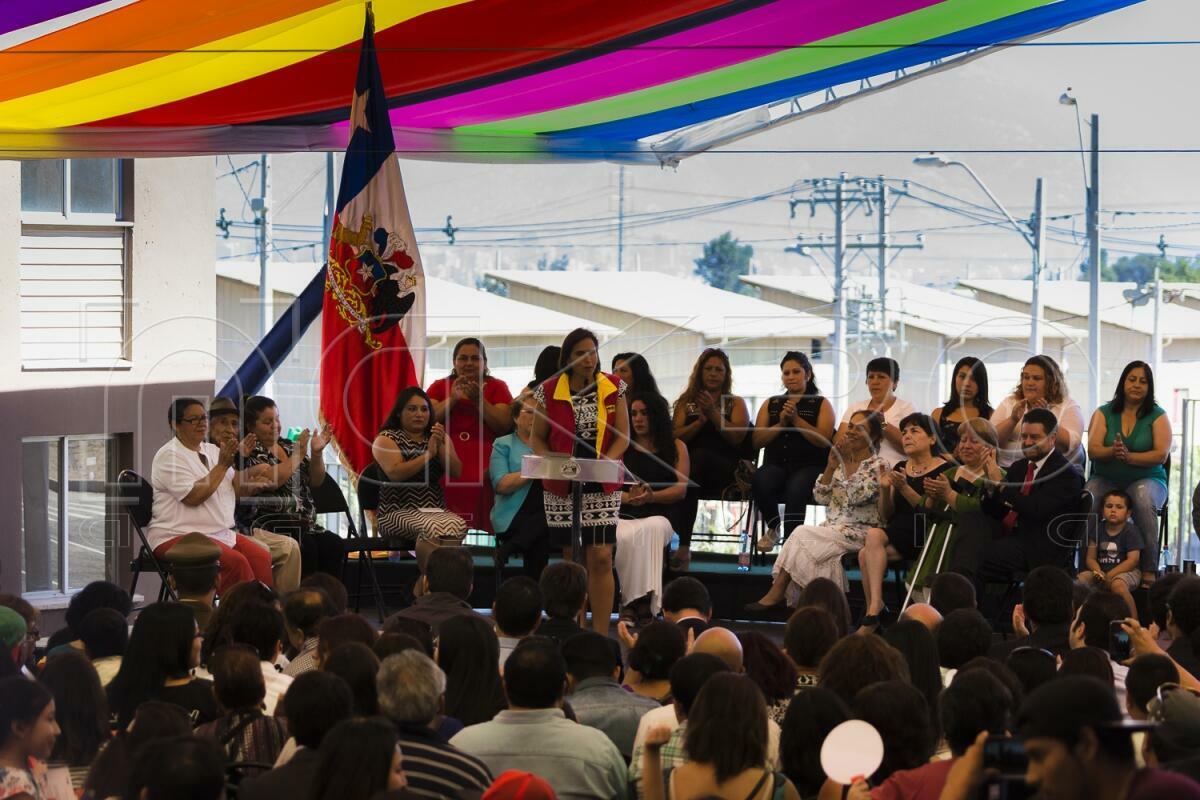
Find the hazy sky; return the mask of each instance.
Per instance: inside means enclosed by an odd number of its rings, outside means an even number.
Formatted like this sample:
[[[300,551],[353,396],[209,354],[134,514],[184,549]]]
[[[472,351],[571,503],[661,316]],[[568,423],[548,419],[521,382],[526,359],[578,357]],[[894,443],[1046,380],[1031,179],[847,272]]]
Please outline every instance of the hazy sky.
[[[932,150],[954,155],[971,164],[1016,217],[1029,215],[1036,177],[1046,178],[1050,214],[1075,213],[1082,234],[1084,193],[1079,153],[1006,155],[962,153],[982,149],[1075,149],[1078,143],[1074,112],[1056,101],[1070,85],[1084,115],[1099,113],[1104,148],[1200,148],[1200,117],[1192,84],[1200,68],[1200,45],[1099,44],[1130,41],[1200,40],[1200,4],[1192,0],[1150,0],[1039,40],[1041,46],[1012,48],[736,143],[734,153],[719,151],[686,159],[677,170],[627,167],[627,213],[652,212],[755,195],[808,178],[854,175],[910,178],[974,202],[989,202],[962,170],[913,167],[911,154],[797,155],[776,150]],[[460,227],[615,216],[617,167],[604,163],[539,166],[508,166],[401,161],[415,225],[440,227],[449,213]],[[1108,210],[1198,212],[1194,215],[1104,215],[1112,235],[1147,243],[1111,245],[1113,258],[1130,249],[1150,252],[1161,231],[1177,256],[1200,254],[1200,153],[1107,154],[1102,157],[1102,207]],[[757,268],[763,272],[812,271],[812,261],[782,252],[791,236],[832,231],[830,212],[789,219],[786,197],[730,211],[627,232],[626,266],[684,273],[702,242],[727,230],[755,244]],[[1020,276],[1028,270],[1028,248],[1014,230],[986,228],[927,233],[925,250],[905,252],[894,265],[896,276],[938,283],[966,274]],[[446,247],[442,235],[422,234],[420,247],[430,273],[464,280],[499,259],[504,268],[531,266],[539,254],[568,254],[575,265],[615,265],[614,232],[520,249],[461,245]],[[274,201],[278,222],[320,225],[324,184],[323,155],[275,156]],[[892,229],[909,230],[964,224],[964,219],[908,201],[896,208]],[[218,200],[232,219],[252,219],[232,178],[218,180]],[[1047,253],[1050,270],[1077,267],[1080,245],[1051,242]],[[226,252],[250,253],[254,242],[235,241]],[[850,230],[872,231],[873,221],[857,221]],[[256,185],[246,171],[242,179],[253,195]],[[312,260],[312,251],[299,251],[295,260]],[[862,259],[851,271],[871,269]],[[491,235],[463,233],[462,239]]]

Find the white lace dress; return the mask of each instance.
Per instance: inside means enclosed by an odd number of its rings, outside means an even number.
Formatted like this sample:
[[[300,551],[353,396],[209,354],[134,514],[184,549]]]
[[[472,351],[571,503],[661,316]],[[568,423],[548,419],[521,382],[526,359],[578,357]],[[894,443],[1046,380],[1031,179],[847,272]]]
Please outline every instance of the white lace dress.
[[[822,577],[832,580],[845,588],[846,580],[841,561],[842,555],[862,549],[868,528],[880,525],[877,505],[879,490],[878,474],[881,468],[887,468],[887,461],[876,455],[862,461],[852,475],[845,477],[842,465],[835,471],[829,484],[824,486],[819,480],[814,487],[814,501],[829,507],[823,525],[799,525],[789,534],[775,563],[773,577],[784,571],[791,578],[786,593],[788,605],[793,607],[797,605],[804,586],[816,578]]]

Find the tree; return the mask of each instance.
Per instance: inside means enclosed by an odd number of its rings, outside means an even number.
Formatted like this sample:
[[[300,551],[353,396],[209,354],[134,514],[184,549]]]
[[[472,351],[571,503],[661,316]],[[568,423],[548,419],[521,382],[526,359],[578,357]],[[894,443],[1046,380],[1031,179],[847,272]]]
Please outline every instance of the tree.
[[[1156,263],[1159,268],[1162,282],[1193,282],[1200,281],[1200,270],[1195,261],[1185,258],[1171,260],[1148,254],[1141,254],[1132,257],[1124,256],[1117,260],[1111,267],[1112,277],[1102,274],[1104,280],[1130,281],[1143,284],[1152,282]]]
[[[536,265],[537,271],[565,271],[569,264],[569,256],[563,254],[551,260],[545,255],[539,258]]]
[[[704,245],[702,257],[694,260],[695,266],[694,273],[714,287],[744,294],[751,294],[750,287],[739,280],[740,276],[749,273],[750,261],[754,253],[752,245],[743,245],[728,231]]]
[[[477,276],[475,282],[476,289],[489,292],[504,297],[508,297],[508,288],[506,284],[490,276]]]

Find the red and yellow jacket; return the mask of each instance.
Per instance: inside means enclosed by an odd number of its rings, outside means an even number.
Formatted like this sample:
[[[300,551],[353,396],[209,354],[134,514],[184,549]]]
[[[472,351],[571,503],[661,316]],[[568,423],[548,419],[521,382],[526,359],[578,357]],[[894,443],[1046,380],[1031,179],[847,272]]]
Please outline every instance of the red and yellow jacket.
[[[543,383],[544,403],[550,426],[548,443],[550,452],[572,454],[575,446],[575,421],[568,375],[564,374]],[[601,458],[611,445],[615,431],[610,421],[616,414],[616,403],[621,402],[618,392],[618,377],[602,372],[597,375],[597,398],[598,406],[596,458]],[[543,481],[544,489],[564,497],[569,489],[569,481]],[[618,490],[622,484],[601,484],[603,491],[610,492]]]

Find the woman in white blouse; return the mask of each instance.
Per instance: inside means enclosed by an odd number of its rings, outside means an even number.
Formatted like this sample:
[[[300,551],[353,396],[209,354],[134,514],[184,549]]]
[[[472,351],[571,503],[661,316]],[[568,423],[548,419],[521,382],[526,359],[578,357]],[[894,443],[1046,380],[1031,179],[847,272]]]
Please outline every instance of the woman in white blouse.
[[[1084,461],[1081,444],[1084,421],[1080,406],[1069,394],[1062,371],[1054,359],[1041,353],[1028,359],[1022,368],[1020,381],[1011,394],[1005,397],[989,419],[996,429],[1000,446],[997,455],[998,465],[1006,467],[1023,457],[1020,441],[1020,420],[1026,412],[1034,408],[1048,408],[1058,419],[1056,448],[1080,467]]]

